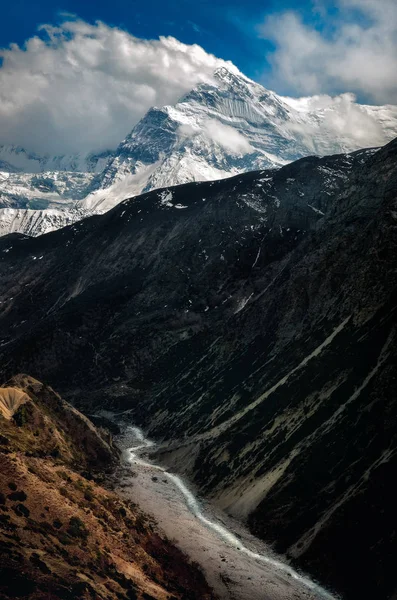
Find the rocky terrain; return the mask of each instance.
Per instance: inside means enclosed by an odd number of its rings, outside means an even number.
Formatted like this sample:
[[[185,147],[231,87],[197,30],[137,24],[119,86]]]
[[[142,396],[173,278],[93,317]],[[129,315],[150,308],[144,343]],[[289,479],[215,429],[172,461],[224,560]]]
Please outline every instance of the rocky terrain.
[[[190,484],[181,477],[154,462],[147,460],[147,449],[155,446],[152,440],[146,439],[139,428],[129,425],[127,421],[119,423],[121,432],[115,439],[123,451],[120,466],[114,476],[117,491],[120,495],[144,507],[179,548],[200,565],[210,586],[221,600],[340,600],[337,596],[314,581],[308,575],[293,568],[284,557],[277,555],[264,543],[250,534],[240,522],[227,516],[212,503],[204,500],[196,495]]]
[[[157,600],[214,598],[199,570],[160,533],[154,521],[131,502],[123,500],[106,486],[106,471],[112,471],[120,458],[108,433],[95,427],[89,420],[63,400],[50,388],[27,376],[18,376],[0,387],[0,551],[1,565],[0,598],[59,599],[122,599]]]
[[[190,478],[199,489],[230,514],[248,523],[252,531],[348,600],[389,600],[395,590],[393,559],[396,553],[394,472],[396,457],[396,407],[394,403],[396,363],[395,311],[396,305],[397,141],[382,148],[320,158],[308,157],[282,167],[258,171],[215,182],[195,183],[157,190],[120,204],[104,215],[92,217],[62,230],[32,239],[15,234],[0,240],[0,356],[4,378],[22,370],[45,379],[85,410],[100,407],[131,411],[131,418],[163,444],[156,457]]]
[[[257,169],[278,167],[309,154],[327,155],[382,145],[397,135],[397,106],[361,106],[348,95],[331,98],[323,96],[294,99],[280,96],[251,80],[235,69],[220,68],[213,73],[212,82],[198,85],[172,106],[152,107],[116,149],[80,156],[38,156],[17,147],[0,147],[0,235],[16,232],[36,236],[75,222],[90,214],[102,214],[123,200],[150,190],[189,182],[214,180]]]

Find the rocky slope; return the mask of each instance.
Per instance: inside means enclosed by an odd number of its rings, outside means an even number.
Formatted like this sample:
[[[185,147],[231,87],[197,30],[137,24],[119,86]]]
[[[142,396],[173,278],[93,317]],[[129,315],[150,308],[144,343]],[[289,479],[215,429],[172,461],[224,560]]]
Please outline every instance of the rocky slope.
[[[73,206],[56,208],[38,209],[22,209],[8,208],[0,209],[0,236],[15,233],[23,232],[23,235],[35,237],[72,224],[92,214],[91,211],[84,210],[79,206],[75,204]]]
[[[46,386],[27,376],[17,376],[0,388],[0,547],[1,567],[0,598],[59,599],[76,598],[162,600],[173,598],[213,598],[202,575],[178,550],[158,533],[155,523],[131,503],[122,501],[116,494],[100,485],[105,473],[118,459],[118,453],[112,444],[109,434],[94,427],[90,421]]]
[[[279,166],[312,153],[324,155],[380,145],[397,135],[397,106],[360,106],[347,95],[336,98],[318,97],[295,99],[282,97],[247,78],[236,70],[232,72],[222,68],[214,72],[212,84],[199,84],[174,105],[151,109],[114,151],[95,155],[71,157],[37,157],[17,148],[0,149],[0,169],[19,172],[0,174],[0,235],[16,231],[31,235],[39,235],[80,219],[82,214],[103,213],[125,199],[153,189],[189,182],[214,180],[253,170]],[[43,211],[34,216],[30,209]],[[29,173],[20,174],[21,166]]]
[[[304,159],[280,168],[250,173],[216,182],[186,185],[155,191],[123,203],[107,213],[33,240],[11,235],[0,240],[0,274],[2,285],[0,312],[0,356],[5,375],[23,369],[49,380],[71,398],[84,404],[131,410],[135,420],[164,441],[162,459],[194,480],[200,489],[231,514],[247,521],[255,532],[348,599],[389,599],[395,586],[392,561],[396,549],[393,475],[396,457],[395,361],[397,141],[379,150]]]

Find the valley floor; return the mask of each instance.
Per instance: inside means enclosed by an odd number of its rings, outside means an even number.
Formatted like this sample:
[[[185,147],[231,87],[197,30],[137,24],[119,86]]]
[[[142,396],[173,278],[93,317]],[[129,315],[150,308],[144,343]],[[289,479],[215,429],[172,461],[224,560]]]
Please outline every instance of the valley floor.
[[[151,444],[143,438],[137,428],[130,427],[116,440],[123,451],[123,465],[117,474],[117,491],[119,495],[136,503],[155,519],[165,533],[179,548],[202,568],[209,584],[220,599],[235,600],[332,600],[333,596],[303,576],[298,575],[286,564],[281,564],[278,557],[274,556],[267,546],[254,537],[241,525],[218,511],[208,503],[200,502],[200,508],[195,508],[195,499],[187,497],[189,490],[183,491],[184,486],[180,479],[154,464],[150,464],[142,456]],[[236,539],[241,540],[241,544],[237,546]]]

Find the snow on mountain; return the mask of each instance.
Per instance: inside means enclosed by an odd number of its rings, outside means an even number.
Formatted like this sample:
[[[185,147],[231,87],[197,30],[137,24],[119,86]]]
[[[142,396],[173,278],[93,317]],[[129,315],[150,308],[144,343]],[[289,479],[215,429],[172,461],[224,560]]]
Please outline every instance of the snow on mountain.
[[[44,185],[31,177],[22,182],[15,173],[0,181],[0,206],[45,209],[44,201],[48,201],[48,208],[62,210],[61,204],[65,204],[65,223],[71,220],[70,208],[81,208],[85,214],[103,213],[125,199],[153,189],[194,181],[221,179],[245,171],[278,167],[299,158],[312,154],[324,155],[351,151],[361,148],[381,145],[397,135],[397,106],[366,106],[357,104],[349,93],[338,97],[318,96],[297,99],[282,97],[247,78],[243,74],[220,68],[214,72],[214,83],[201,83],[174,105],[150,109],[115,151],[76,157],[38,157],[17,148],[0,149],[0,161],[10,165],[12,169],[33,172],[51,171],[51,175],[43,172]],[[55,220],[42,211],[46,225],[41,226],[38,217],[36,228],[30,227],[30,235],[38,235],[51,223],[51,229],[61,225],[61,218]],[[29,213],[13,227],[20,227],[32,218]],[[61,176],[56,170],[65,171]]]
[[[109,151],[97,154],[51,157],[30,153],[19,147],[9,147],[1,146],[0,151],[0,235],[17,232],[35,236],[57,229],[81,219],[89,213],[79,204],[95,185],[96,180],[109,158]]]
[[[91,173],[86,173],[62,171],[56,171],[40,173],[20,173],[0,171],[0,202],[2,207],[42,209],[63,206],[69,206],[82,199],[87,195],[87,191],[95,176]]]
[[[72,224],[90,215],[91,214],[79,207],[74,208],[66,207],[63,209],[49,209],[41,210],[8,208],[0,209],[0,236],[6,235],[10,233],[22,233],[26,235],[35,237]]]
[[[99,188],[83,200],[83,205],[89,210],[107,210],[126,197],[157,188],[193,181],[220,179],[245,171],[280,166],[308,154],[324,155],[340,152],[348,152],[367,146],[380,145],[397,134],[397,107],[369,107],[355,104],[349,94],[334,100],[323,97],[293,99],[281,97],[242,75],[221,68],[214,72],[214,84],[201,84],[183,97],[176,105],[151,109],[120,145],[100,176]],[[117,185],[123,179],[124,186]]]
[[[81,200],[85,197],[96,176],[92,173],[58,171],[39,173],[9,173],[0,171],[0,207],[0,235],[15,232],[19,232],[29,235],[36,236],[57,229],[81,219],[88,214],[80,204]]]

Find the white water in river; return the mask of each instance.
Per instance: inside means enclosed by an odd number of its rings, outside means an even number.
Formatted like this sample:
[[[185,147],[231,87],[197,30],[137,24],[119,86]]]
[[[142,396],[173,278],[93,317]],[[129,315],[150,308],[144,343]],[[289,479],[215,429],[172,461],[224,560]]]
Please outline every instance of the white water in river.
[[[169,472],[164,468],[144,460],[140,457],[140,453],[145,450],[154,447],[154,443],[146,438],[140,429],[129,425],[126,430],[137,443],[127,449],[128,461],[132,464],[140,465],[160,472],[179,489],[183,496],[186,504],[190,512],[207,528],[212,531],[220,538],[229,545],[234,547],[254,561],[258,561],[271,567],[275,570],[292,578],[303,587],[314,593],[319,600],[336,600],[336,596],[327,591],[307,577],[300,574],[288,565],[277,559],[267,555],[255,552],[246,547],[241,540],[228,529],[221,524],[211,519],[204,515],[199,503],[194,495],[185,484],[179,476]]]

